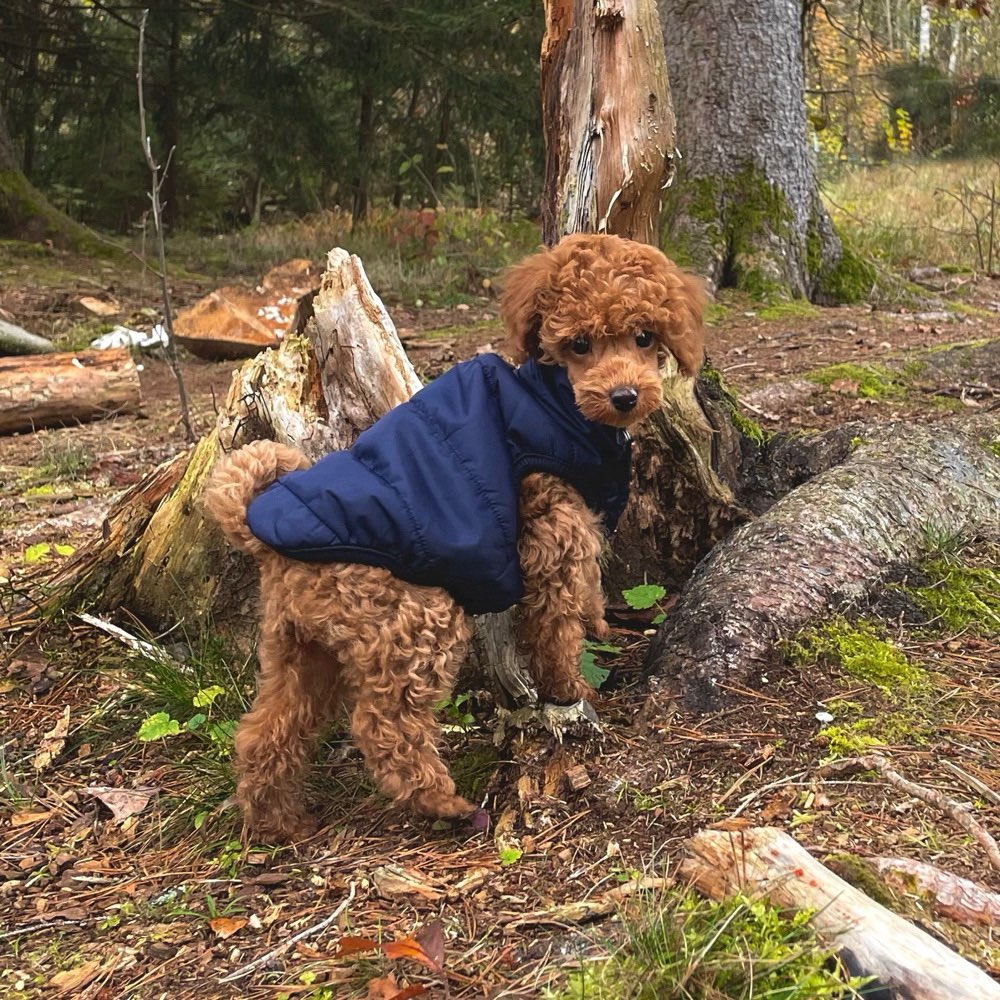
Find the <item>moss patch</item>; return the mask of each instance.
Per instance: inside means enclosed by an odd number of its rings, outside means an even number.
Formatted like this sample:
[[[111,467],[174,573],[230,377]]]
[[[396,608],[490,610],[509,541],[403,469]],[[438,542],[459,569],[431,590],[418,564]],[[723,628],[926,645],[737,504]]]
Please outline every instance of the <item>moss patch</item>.
[[[939,627],[954,633],[966,631],[995,632],[1000,631],[1000,573],[991,569],[962,566],[949,559],[937,559],[927,563],[921,568],[930,582],[925,586],[907,588],[913,597]]]
[[[763,320],[784,320],[796,318],[812,318],[816,316],[819,310],[810,303],[804,300],[790,300],[775,303],[758,310],[758,317]]]
[[[759,446],[763,445],[771,435],[763,429],[759,423],[743,415],[740,410],[737,396],[725,382],[720,372],[707,362],[700,373],[700,377],[711,384],[714,388],[718,397],[728,408],[733,426],[746,438],[752,441]]]
[[[871,298],[877,281],[878,274],[875,267],[856,253],[850,245],[841,237],[842,253],[837,263],[827,270],[817,272],[817,298],[821,301],[831,303],[848,303],[865,301]]]
[[[873,685],[885,694],[896,695],[917,694],[929,689],[929,680],[925,671],[913,664],[891,643],[879,636],[874,625],[864,620],[851,623],[839,616],[815,628],[805,630],[795,639],[784,645],[792,660],[802,666],[812,665],[823,659],[832,661],[853,678]]]
[[[845,380],[857,383],[857,394],[863,398],[879,399],[897,397],[904,394],[906,388],[903,376],[879,365],[861,365],[850,363],[840,363],[823,368],[805,375],[806,379],[827,388],[836,382]]]

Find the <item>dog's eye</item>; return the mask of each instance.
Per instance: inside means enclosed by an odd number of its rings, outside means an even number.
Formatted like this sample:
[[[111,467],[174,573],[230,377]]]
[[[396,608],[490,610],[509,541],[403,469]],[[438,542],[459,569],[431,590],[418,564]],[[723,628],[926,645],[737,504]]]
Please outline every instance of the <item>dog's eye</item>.
[[[653,333],[647,330],[643,330],[638,333],[635,338],[636,343],[639,348],[647,348],[653,343],[654,337]]]
[[[581,335],[574,338],[570,345],[572,351],[578,355],[585,355],[590,352],[591,346],[590,338]]]

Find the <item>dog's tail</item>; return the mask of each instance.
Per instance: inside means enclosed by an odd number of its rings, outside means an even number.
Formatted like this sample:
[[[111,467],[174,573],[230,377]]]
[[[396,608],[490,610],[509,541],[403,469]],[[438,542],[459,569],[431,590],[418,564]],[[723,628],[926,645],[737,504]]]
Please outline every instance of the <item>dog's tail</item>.
[[[309,467],[309,460],[298,449],[267,440],[257,440],[222,458],[214,467],[204,494],[204,503],[210,515],[218,524],[232,546],[255,556],[267,551],[267,546],[253,535],[247,524],[246,510],[253,498],[280,476],[288,472]]]

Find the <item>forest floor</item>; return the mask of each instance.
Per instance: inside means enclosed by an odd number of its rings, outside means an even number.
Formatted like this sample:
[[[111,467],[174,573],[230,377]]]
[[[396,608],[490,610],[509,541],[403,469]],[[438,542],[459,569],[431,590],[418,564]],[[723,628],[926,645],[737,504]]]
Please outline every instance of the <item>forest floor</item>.
[[[556,790],[539,813],[526,808],[509,836],[438,829],[394,812],[372,791],[356,753],[333,739],[313,790],[326,824],[310,841],[282,849],[241,843],[238,817],[218,804],[228,792],[224,751],[214,769],[203,766],[213,747],[177,736],[142,743],[136,731],[156,706],[135,686],[142,667],[122,645],[73,616],[5,635],[0,650],[0,993],[6,996],[187,997],[536,997],[565,987],[567,969],[615,951],[656,900],[624,913],[613,891],[643,876],[670,877],[691,833],[721,821],[782,826],[817,855],[916,858],[1000,891],[1000,874],[953,818],[868,776],[824,781],[818,772],[825,759],[877,746],[904,775],[972,808],[986,828],[1000,832],[1000,632],[988,599],[978,620],[919,614],[907,587],[921,577],[910,567],[865,610],[865,617],[931,681],[921,698],[907,699],[859,679],[830,655],[808,673],[791,658],[776,664],[766,692],[713,715],[696,717],[674,705],[656,718],[645,717],[639,669],[651,619],[609,595],[618,654],[599,653],[612,674],[598,705],[602,736],[557,747],[552,757],[586,780]],[[821,429],[848,420],[950,420],[1000,406],[1000,280],[938,274],[909,306],[818,308],[790,305],[765,308],[725,295],[709,312],[708,355],[764,431]],[[173,377],[161,357],[142,356],[143,414],[7,437],[0,444],[0,575],[5,603],[43,581],[67,551],[96,532],[113,497],[184,446]],[[118,302],[117,322],[149,328],[157,305],[154,285],[69,256],[19,257],[7,246],[0,255],[0,307],[22,326],[78,350],[99,330],[77,305],[84,294]],[[428,376],[499,341],[495,302],[483,297],[455,309],[389,308],[418,372]],[[484,701],[475,694],[451,702],[447,757],[468,791],[507,800]],[[1000,950],[989,932],[961,928],[904,891],[896,902],[924,926],[1000,978]],[[209,431],[236,364],[183,359],[182,370],[197,432]],[[997,555],[985,545],[959,553],[955,565],[988,568]],[[174,287],[181,305],[210,289],[194,277]],[[223,980],[274,950],[273,958],[229,983]],[[565,906],[589,901],[604,917]]]

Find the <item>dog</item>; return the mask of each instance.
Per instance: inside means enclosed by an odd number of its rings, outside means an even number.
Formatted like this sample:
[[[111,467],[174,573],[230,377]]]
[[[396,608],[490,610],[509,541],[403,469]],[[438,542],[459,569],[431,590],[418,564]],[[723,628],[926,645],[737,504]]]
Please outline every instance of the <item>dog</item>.
[[[290,841],[315,831],[304,802],[303,781],[320,732],[338,712],[346,713],[354,740],[383,794],[423,817],[470,818],[477,808],[459,795],[438,750],[439,732],[433,709],[449,693],[469,639],[468,615],[518,606],[518,641],[541,698],[566,704],[595,695],[578,671],[585,634],[607,637],[598,556],[628,497],[630,428],[660,407],[664,360],[670,352],[683,373],[693,377],[703,361],[702,287],[655,248],[609,235],[577,234],[532,255],[508,271],[499,303],[508,351],[516,367],[491,353],[455,366],[364,432],[351,449],[326,456],[313,466],[296,449],[269,441],[255,441],[219,460],[204,496],[208,510],[232,545],[258,560],[261,586],[258,694],[235,732],[236,795],[248,829],[263,841]]]

